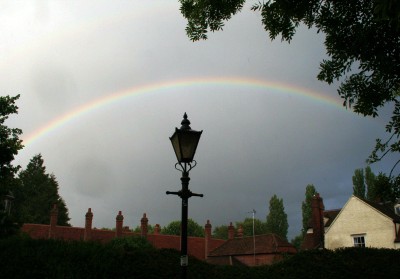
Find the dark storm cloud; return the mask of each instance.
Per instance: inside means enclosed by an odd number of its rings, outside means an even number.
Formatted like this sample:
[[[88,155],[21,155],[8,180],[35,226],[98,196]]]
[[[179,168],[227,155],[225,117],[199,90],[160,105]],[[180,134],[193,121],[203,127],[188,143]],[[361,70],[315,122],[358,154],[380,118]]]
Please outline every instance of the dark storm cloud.
[[[358,116],[337,106],[281,91],[276,92],[258,89],[251,85],[239,87],[234,85],[214,86],[205,84],[201,86],[174,87],[145,94],[138,94],[81,115],[41,138],[20,152],[16,162],[24,166],[34,154],[42,153],[47,169],[55,174],[60,186],[60,192],[69,209],[72,224],[82,226],[88,206],[93,209],[95,227],[113,227],[118,210],[123,210],[126,225],[135,227],[145,211],[151,224],[165,225],[180,218],[180,203],[177,197],[165,196],[165,191],[180,190],[180,173],[174,169],[175,159],[169,139],[175,127],[179,127],[184,111],[188,113],[193,129],[204,130],[196,156],[199,165],[191,172],[190,188],[193,192],[204,193],[204,198],[190,199],[189,216],[203,225],[209,218],[214,226],[244,220],[253,208],[257,211],[256,218],[264,220],[268,212],[268,200],[275,194],[282,198],[289,220],[289,239],[300,232],[302,202],[306,185],[312,182],[324,198],[328,208],[341,207],[351,193],[351,179],[354,169],[363,167],[376,137],[382,135],[384,123]],[[321,34],[302,28],[291,43],[270,42],[256,14],[246,9],[226,25],[223,32],[211,34],[208,41],[193,43],[185,36],[185,21],[180,14],[178,1],[138,1],[96,1],[96,5],[87,1],[51,2],[43,8],[45,12],[35,11],[33,4],[11,9],[13,17],[3,17],[0,26],[12,28],[14,32],[3,30],[6,51],[0,53],[1,82],[6,95],[11,90],[21,93],[20,112],[13,124],[28,133],[39,129],[54,119],[103,97],[125,89],[202,77],[247,77],[283,83],[317,92],[324,98],[338,98],[335,88],[316,81],[319,63],[324,56]],[[374,171],[386,171],[384,164]],[[39,13],[46,20],[35,20]],[[14,40],[15,32],[23,41]],[[34,30],[31,36],[23,30]],[[33,19],[28,26],[27,18]]]

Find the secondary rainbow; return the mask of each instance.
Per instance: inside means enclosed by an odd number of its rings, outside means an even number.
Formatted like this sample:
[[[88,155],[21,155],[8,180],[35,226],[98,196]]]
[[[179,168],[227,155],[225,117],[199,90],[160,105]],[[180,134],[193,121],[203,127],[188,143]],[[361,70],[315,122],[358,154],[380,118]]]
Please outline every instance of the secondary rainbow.
[[[157,94],[163,90],[185,88],[201,85],[208,86],[219,86],[232,87],[230,86],[256,88],[261,89],[265,92],[277,94],[282,93],[290,94],[300,96],[311,100],[312,101],[336,107],[343,110],[339,97],[335,98],[304,88],[276,82],[239,77],[219,77],[221,78],[208,77],[204,78],[194,78],[183,80],[168,81],[159,83],[136,87],[131,87],[94,100],[66,113],[52,120],[30,134],[25,139],[23,136],[23,144],[27,147],[41,138],[57,130],[66,125],[73,120],[93,112],[107,106],[135,96],[152,92]]]

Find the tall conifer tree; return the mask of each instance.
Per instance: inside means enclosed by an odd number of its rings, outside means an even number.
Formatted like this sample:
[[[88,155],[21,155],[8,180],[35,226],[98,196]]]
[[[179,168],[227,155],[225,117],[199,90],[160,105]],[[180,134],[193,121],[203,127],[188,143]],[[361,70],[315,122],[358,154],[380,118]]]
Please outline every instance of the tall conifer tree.
[[[364,173],[363,169],[356,169],[352,178],[353,184],[353,195],[354,195],[360,198],[365,198],[365,190]]]
[[[20,186],[15,194],[16,198],[16,202],[15,203],[17,215],[20,222],[28,223],[49,224],[50,218],[50,210],[54,203],[58,205],[58,225],[69,225],[69,221],[68,210],[64,201],[60,196],[58,192],[59,188],[55,175],[46,173],[46,168],[42,157],[40,154],[33,157],[28,164],[26,170],[22,170],[19,174]]]
[[[310,222],[312,215],[311,201],[313,196],[317,193],[314,185],[309,183],[306,187],[305,195],[305,199],[302,203],[302,226],[303,224],[302,231],[302,235],[306,234],[308,227],[309,222]]]
[[[287,239],[288,227],[289,227],[287,219],[287,214],[286,214],[284,209],[283,200],[278,198],[276,195],[273,195],[269,203],[269,213],[267,217],[266,224],[266,228],[269,233],[274,233],[284,238],[285,239]]]

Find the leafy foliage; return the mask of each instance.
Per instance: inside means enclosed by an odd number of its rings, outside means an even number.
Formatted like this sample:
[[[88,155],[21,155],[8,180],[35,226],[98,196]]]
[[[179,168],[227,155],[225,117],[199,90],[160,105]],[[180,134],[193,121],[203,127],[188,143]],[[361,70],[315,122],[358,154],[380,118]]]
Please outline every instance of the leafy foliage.
[[[375,187],[375,183],[376,177],[369,166],[368,165],[365,169],[365,186],[367,191],[366,196],[367,199],[370,200],[374,200],[374,195],[372,194],[376,191],[374,189]]]
[[[354,195],[361,198],[365,198],[366,194],[366,187],[364,181],[364,173],[363,169],[356,169],[354,172],[354,176],[352,177],[353,185],[353,195]]]
[[[188,236],[203,237],[204,237],[204,228],[197,223],[193,220],[189,218],[188,221],[187,232]],[[181,221],[173,221],[161,229],[161,234],[170,235],[180,235],[181,233]]]
[[[287,239],[288,227],[289,227],[287,219],[287,215],[285,212],[283,203],[283,199],[279,199],[276,195],[273,195],[269,203],[269,214],[267,215],[266,224],[266,230],[270,233],[274,233],[284,238],[285,239]]]
[[[10,128],[5,125],[5,121],[13,114],[17,114],[18,108],[15,103],[18,99],[19,95],[14,97],[6,96],[0,96],[0,238],[12,235],[16,233],[19,226],[15,224],[15,220],[8,213],[4,211],[3,198],[5,195],[12,194],[17,183],[14,177],[20,166],[13,166],[12,162],[14,158],[23,147],[22,142],[18,137],[22,134],[22,130],[15,128]]]
[[[374,174],[369,166],[367,166],[364,173],[364,169],[356,169],[353,178],[353,195],[375,202],[390,202],[394,203],[400,197],[399,186],[398,182],[400,181],[400,177],[390,177],[383,173],[381,173],[377,176]]]
[[[343,105],[352,109],[357,113],[367,116],[378,116],[379,109],[389,104],[393,107],[392,117],[386,127],[389,137],[385,140],[377,139],[376,146],[368,160],[369,163],[380,161],[389,153],[400,153],[400,20],[400,6],[396,0],[329,1],[323,0],[272,0],[264,2],[258,2],[252,6],[252,10],[261,13],[261,20],[272,41],[280,34],[282,41],[290,42],[300,24],[303,24],[325,34],[325,46],[328,59],[324,59],[320,64],[318,79],[331,84],[335,81],[341,82],[337,92],[344,100]],[[181,0],[181,12],[188,21],[186,30],[190,39],[194,40],[207,39],[207,32],[221,30],[224,22],[241,10],[245,1],[239,0],[214,1],[206,0]],[[389,176],[400,161],[399,159],[391,171]]]
[[[18,138],[22,134],[22,130],[15,128],[9,128],[4,124],[11,114],[17,114],[18,108],[14,103],[19,99],[20,95],[18,95],[14,97],[4,96],[0,96],[0,188],[0,195],[2,195],[9,191],[9,181],[13,178],[15,174],[18,170],[20,166],[12,166],[11,162],[14,160],[14,156],[18,154],[18,151],[23,148],[22,141]]]
[[[243,232],[243,236],[253,236],[253,219],[251,218],[245,218],[244,221],[240,222],[236,222],[236,228],[239,228],[239,226],[242,226]],[[269,233],[268,229],[267,228],[266,223],[256,218],[254,220],[254,234],[257,235]]]
[[[181,12],[188,21],[186,31],[191,40],[196,41],[202,39],[207,39],[207,32],[209,28],[211,32],[222,30],[224,25],[223,21],[228,20],[234,15],[241,10],[246,0],[238,0],[234,1],[230,0],[208,1],[179,0],[181,4]]]
[[[216,226],[213,231],[213,238],[222,239],[228,239],[228,226],[226,225],[222,225],[220,226]]]
[[[301,246],[303,242],[304,237],[303,234],[300,234],[296,236],[291,240],[291,244],[293,244],[299,252],[301,247]]]
[[[58,183],[54,174],[48,174],[44,165],[44,160],[40,154],[33,157],[28,164],[26,170],[22,170],[19,174],[20,185],[15,190],[15,211],[18,221],[26,223],[49,224],[50,220],[50,210],[54,204],[57,204],[58,210],[58,225],[69,225],[69,221],[68,210],[64,201],[58,193]]]
[[[153,226],[150,224],[147,225],[147,230],[148,234],[150,234],[154,233],[154,226]],[[140,227],[139,225],[135,227],[132,231],[136,233],[141,233],[141,225]]]
[[[124,251],[132,251],[140,249],[145,250],[151,250],[155,249],[147,239],[140,236],[128,236],[130,237],[116,238],[112,239],[110,243],[110,245],[114,248],[118,249],[122,249]]]
[[[129,278],[180,278],[179,252],[171,249],[140,249],[126,250],[95,242],[87,242],[51,240],[34,240],[27,238],[10,238],[0,241],[0,268],[2,277],[7,278]],[[381,278],[383,273],[388,278],[397,278],[400,271],[398,260],[400,256],[400,250],[390,249],[366,249],[349,248],[332,251],[326,250],[313,250],[301,252],[283,261],[271,266],[261,266],[252,268],[244,266],[215,266],[193,258],[189,258],[188,278],[216,278],[220,279],[229,278],[278,279],[305,278],[326,279],[349,278]]]
[[[372,201],[389,202],[394,202],[396,201],[398,197],[396,194],[395,186],[393,182],[389,177],[382,173],[379,173],[374,182],[374,189],[370,196]]]

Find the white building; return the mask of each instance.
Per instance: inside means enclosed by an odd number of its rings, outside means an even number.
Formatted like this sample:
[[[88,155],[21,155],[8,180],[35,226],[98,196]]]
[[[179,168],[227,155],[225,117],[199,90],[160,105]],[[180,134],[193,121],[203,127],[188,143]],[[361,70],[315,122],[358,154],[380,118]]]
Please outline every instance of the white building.
[[[325,231],[325,248],[330,249],[353,246],[358,247],[392,248],[400,249],[400,216],[395,214],[395,210],[387,206],[381,204],[368,201],[352,196],[347,202],[336,217],[331,224]]]

